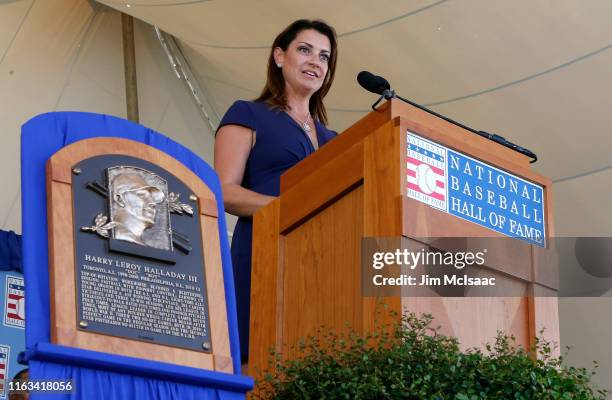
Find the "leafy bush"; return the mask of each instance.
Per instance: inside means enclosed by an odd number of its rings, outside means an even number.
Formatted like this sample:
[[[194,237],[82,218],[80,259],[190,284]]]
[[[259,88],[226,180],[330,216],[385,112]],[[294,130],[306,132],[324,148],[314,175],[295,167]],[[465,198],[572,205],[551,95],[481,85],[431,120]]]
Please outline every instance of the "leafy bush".
[[[605,399],[606,391],[592,389],[589,384],[593,373],[585,369],[564,366],[562,357],[553,357],[550,343],[539,339],[531,352],[537,351],[539,359],[534,359],[531,354],[515,344],[515,339],[499,333],[494,344],[486,346],[486,351],[472,349],[465,352],[460,351],[457,339],[439,334],[439,328],[431,328],[432,316],[408,314],[396,325],[386,325],[371,334],[363,336],[352,333],[341,335],[322,330],[315,336],[310,337],[298,347],[298,359],[283,361],[278,354],[274,358],[275,372],[265,374],[265,378],[259,383],[256,398],[265,399],[441,399],[467,400],[488,399],[524,399],[528,400],[547,399]]]

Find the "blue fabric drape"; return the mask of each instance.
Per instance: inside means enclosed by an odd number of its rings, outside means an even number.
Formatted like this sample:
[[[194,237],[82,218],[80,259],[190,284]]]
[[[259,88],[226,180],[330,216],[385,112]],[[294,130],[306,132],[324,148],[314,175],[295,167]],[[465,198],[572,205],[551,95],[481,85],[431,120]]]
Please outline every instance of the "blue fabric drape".
[[[252,383],[252,378],[199,370],[162,363],[123,357],[117,362],[117,356],[50,345],[48,252],[45,165],[50,156],[62,148],[80,140],[97,137],[113,137],[129,139],[146,144],[165,152],[179,161],[201,178],[215,194],[218,207],[218,225],[221,241],[222,266],[224,277],[231,350],[235,371],[240,371],[238,338],[235,305],[234,288],[226,225],[219,181],[213,169],[187,148],[148,128],[116,117],[96,114],[75,112],[46,113],[31,119],[22,128],[21,145],[23,260],[26,289],[26,345],[30,352],[30,378],[35,379],[45,379],[51,376],[78,379],[81,392],[76,392],[69,398],[106,399],[176,399],[191,398],[191,392],[203,399],[234,399],[238,392],[244,393]],[[123,397],[124,393],[108,383],[117,379],[118,383],[132,378],[134,393],[147,393],[149,397]],[[166,371],[174,384],[161,380],[158,376],[151,378],[151,371]],[[212,387],[203,387],[208,382],[221,382],[227,380],[228,384],[223,390]],[[192,381],[201,375],[202,386],[185,384],[186,376]],[[43,345],[51,346],[52,352],[35,351]],[[88,368],[96,358],[101,361],[97,368]],[[178,390],[184,386],[185,396]]]
[[[23,272],[21,256],[21,236],[9,231],[0,230],[0,270],[8,271],[15,270],[21,272]]]
[[[41,399],[48,400],[86,400],[99,398],[104,399],[120,399],[139,400],[162,399],[201,400],[235,400],[244,399],[244,395],[232,391],[205,389],[199,386],[123,374],[48,362],[30,361],[30,370],[36,370],[45,376],[45,380],[60,381],[70,380],[74,385],[73,393],[57,394],[48,394],[40,395]]]

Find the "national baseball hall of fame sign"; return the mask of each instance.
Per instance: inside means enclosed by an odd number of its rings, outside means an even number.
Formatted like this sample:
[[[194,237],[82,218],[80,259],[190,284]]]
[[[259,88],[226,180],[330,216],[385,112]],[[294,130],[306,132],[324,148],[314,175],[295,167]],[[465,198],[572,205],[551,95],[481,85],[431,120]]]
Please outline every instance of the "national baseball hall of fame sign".
[[[224,294],[211,295],[211,289],[218,292],[221,270],[218,257],[206,253],[218,233],[216,227],[216,204],[210,190],[189,171],[173,159],[143,144],[120,139],[98,138],[76,143],[63,149],[51,158],[47,166],[50,222],[51,271],[51,299],[55,321],[52,325],[52,339],[61,344],[218,370],[231,368],[227,334],[215,336],[215,328],[228,331]],[[118,152],[116,146],[131,150]]]

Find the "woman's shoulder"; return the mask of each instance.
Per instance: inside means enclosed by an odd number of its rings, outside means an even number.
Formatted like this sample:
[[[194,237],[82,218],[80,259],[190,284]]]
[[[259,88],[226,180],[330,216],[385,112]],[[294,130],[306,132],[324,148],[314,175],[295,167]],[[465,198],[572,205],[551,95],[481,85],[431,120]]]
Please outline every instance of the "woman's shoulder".
[[[256,116],[268,114],[275,114],[280,110],[275,110],[268,104],[264,102],[255,101],[249,100],[236,100],[227,110],[226,114],[231,113],[249,114],[251,116]]]
[[[219,128],[226,125],[239,125],[247,127],[254,130],[256,129],[257,111],[254,106],[255,102],[244,100],[237,100],[228,108],[220,122]]]
[[[227,109],[226,114],[234,112],[252,112],[253,106],[254,103],[252,101],[244,100],[237,100]]]
[[[253,130],[258,130],[258,128],[263,128],[270,125],[271,122],[278,121],[277,117],[279,111],[272,108],[265,102],[242,100],[236,100],[226,111],[219,125],[218,129],[226,125],[238,125],[246,127]]]

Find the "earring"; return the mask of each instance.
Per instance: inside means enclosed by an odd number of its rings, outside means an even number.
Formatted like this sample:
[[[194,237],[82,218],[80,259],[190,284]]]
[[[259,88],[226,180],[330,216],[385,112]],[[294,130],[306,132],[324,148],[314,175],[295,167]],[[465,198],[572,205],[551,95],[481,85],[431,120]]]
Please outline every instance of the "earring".
[[[282,64],[278,63],[277,66],[278,68],[282,68]]]

